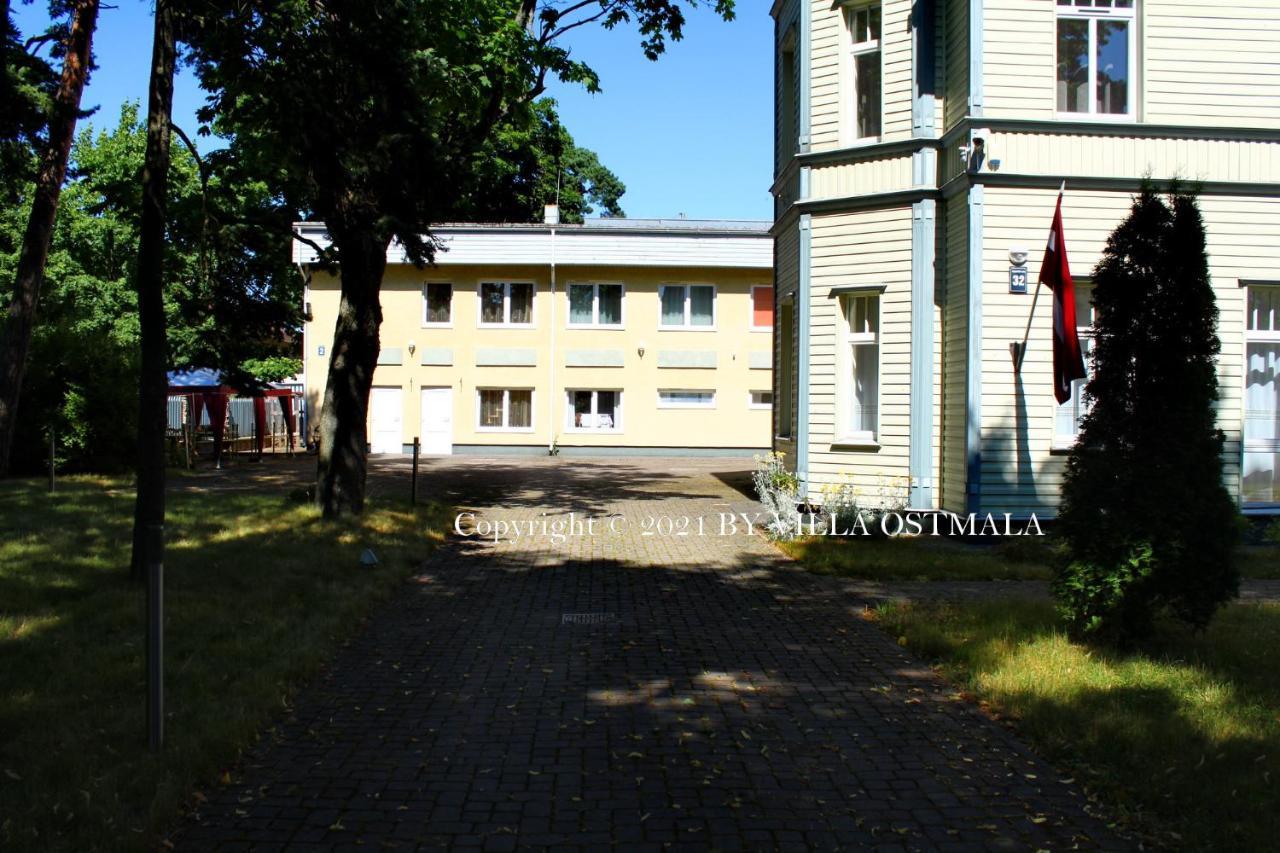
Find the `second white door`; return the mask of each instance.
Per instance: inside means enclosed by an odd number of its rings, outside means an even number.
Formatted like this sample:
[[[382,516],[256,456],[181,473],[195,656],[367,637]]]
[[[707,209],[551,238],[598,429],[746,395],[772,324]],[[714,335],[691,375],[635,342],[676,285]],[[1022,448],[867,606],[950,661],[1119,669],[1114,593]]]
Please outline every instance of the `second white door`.
[[[451,387],[422,388],[421,397],[421,453],[428,455],[452,455],[452,418],[453,408]]]
[[[370,406],[372,427],[370,439],[371,453],[403,453],[402,402],[402,393],[400,388],[383,387],[373,387]]]

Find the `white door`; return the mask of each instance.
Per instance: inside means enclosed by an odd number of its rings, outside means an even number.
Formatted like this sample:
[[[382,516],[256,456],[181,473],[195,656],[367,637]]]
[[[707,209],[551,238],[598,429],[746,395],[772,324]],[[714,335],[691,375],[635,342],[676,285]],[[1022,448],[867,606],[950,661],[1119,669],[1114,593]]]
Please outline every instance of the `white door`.
[[[403,453],[402,405],[402,393],[400,388],[373,387],[370,407],[372,426],[370,441],[371,453]]]
[[[427,455],[452,455],[452,387],[447,387],[422,388],[421,397],[421,453]]]

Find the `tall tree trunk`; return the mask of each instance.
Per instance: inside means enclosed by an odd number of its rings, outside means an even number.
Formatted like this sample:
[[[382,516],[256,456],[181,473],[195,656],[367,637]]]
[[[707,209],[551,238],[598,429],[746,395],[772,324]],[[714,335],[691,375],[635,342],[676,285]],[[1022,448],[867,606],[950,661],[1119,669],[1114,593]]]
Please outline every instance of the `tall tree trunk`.
[[[367,465],[367,415],[373,375],[380,347],[379,332],[382,317],[379,292],[386,264],[387,240],[376,236],[372,228],[330,228],[340,254],[341,298],[335,329],[320,423],[320,444],[318,462],[317,502],[326,518],[333,518],[346,513],[360,514],[364,506]]]
[[[55,222],[58,202],[65,176],[83,91],[89,73],[92,40],[99,9],[99,0],[81,0],[74,8],[61,76],[50,117],[47,142],[37,174],[31,209],[19,257],[12,294],[0,341],[0,475],[8,474],[16,429],[16,417],[37,308]]]
[[[165,516],[165,436],[167,421],[167,346],[163,295],[167,184],[170,156],[170,128],[176,57],[174,0],[157,0],[154,25],[153,56],[151,65],[146,147],[142,181],[143,192],[137,276],[140,335],[140,363],[137,480],[131,577],[136,581],[144,580],[148,560],[162,558],[148,550],[163,548],[162,530]]]

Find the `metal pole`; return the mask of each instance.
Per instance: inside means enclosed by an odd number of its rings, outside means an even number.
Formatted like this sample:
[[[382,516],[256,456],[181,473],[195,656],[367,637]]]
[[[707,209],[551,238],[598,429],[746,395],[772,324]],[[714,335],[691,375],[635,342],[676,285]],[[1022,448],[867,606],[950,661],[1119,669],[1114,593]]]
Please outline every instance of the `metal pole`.
[[[55,466],[56,436],[55,431],[51,426],[49,436],[49,444],[48,489],[51,494],[55,492]]]
[[[416,486],[418,477],[418,472],[420,449],[420,441],[418,436],[415,436],[413,442],[412,476],[411,481],[411,504],[416,505],[417,490]]]
[[[154,752],[162,747],[164,735],[163,663],[163,569],[164,525],[154,524],[147,527],[147,648],[146,655],[147,677],[147,724],[149,749]]]

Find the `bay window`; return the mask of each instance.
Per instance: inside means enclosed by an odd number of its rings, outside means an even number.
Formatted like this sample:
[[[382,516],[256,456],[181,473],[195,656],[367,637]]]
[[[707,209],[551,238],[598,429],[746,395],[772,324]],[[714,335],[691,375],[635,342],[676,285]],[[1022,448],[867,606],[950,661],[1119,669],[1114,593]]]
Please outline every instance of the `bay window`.
[[[843,352],[843,367],[841,379],[843,411],[840,432],[846,441],[875,441],[878,433],[879,391],[879,292],[860,292],[841,296]]]
[[[1242,501],[1247,504],[1280,504],[1280,285],[1250,285],[1248,289],[1246,328],[1246,361],[1244,383],[1244,446],[1242,472]]]
[[[1056,0],[1057,18],[1057,68],[1056,95],[1058,112],[1068,114],[1126,117],[1133,117],[1135,96],[1133,64],[1136,58],[1136,35],[1135,0]]]
[[[1088,377],[1073,381],[1071,398],[1055,407],[1053,446],[1059,449],[1069,448],[1076,443],[1083,418],[1089,408],[1083,391],[1092,373],[1092,355],[1094,346],[1093,327],[1095,319],[1092,284],[1076,281],[1074,285],[1076,308],[1077,333]]]
[[[852,96],[846,100],[851,111],[849,126],[855,140],[875,138],[881,135],[882,101],[881,43],[881,6],[877,4],[849,7],[845,13],[848,40],[846,70]]]

